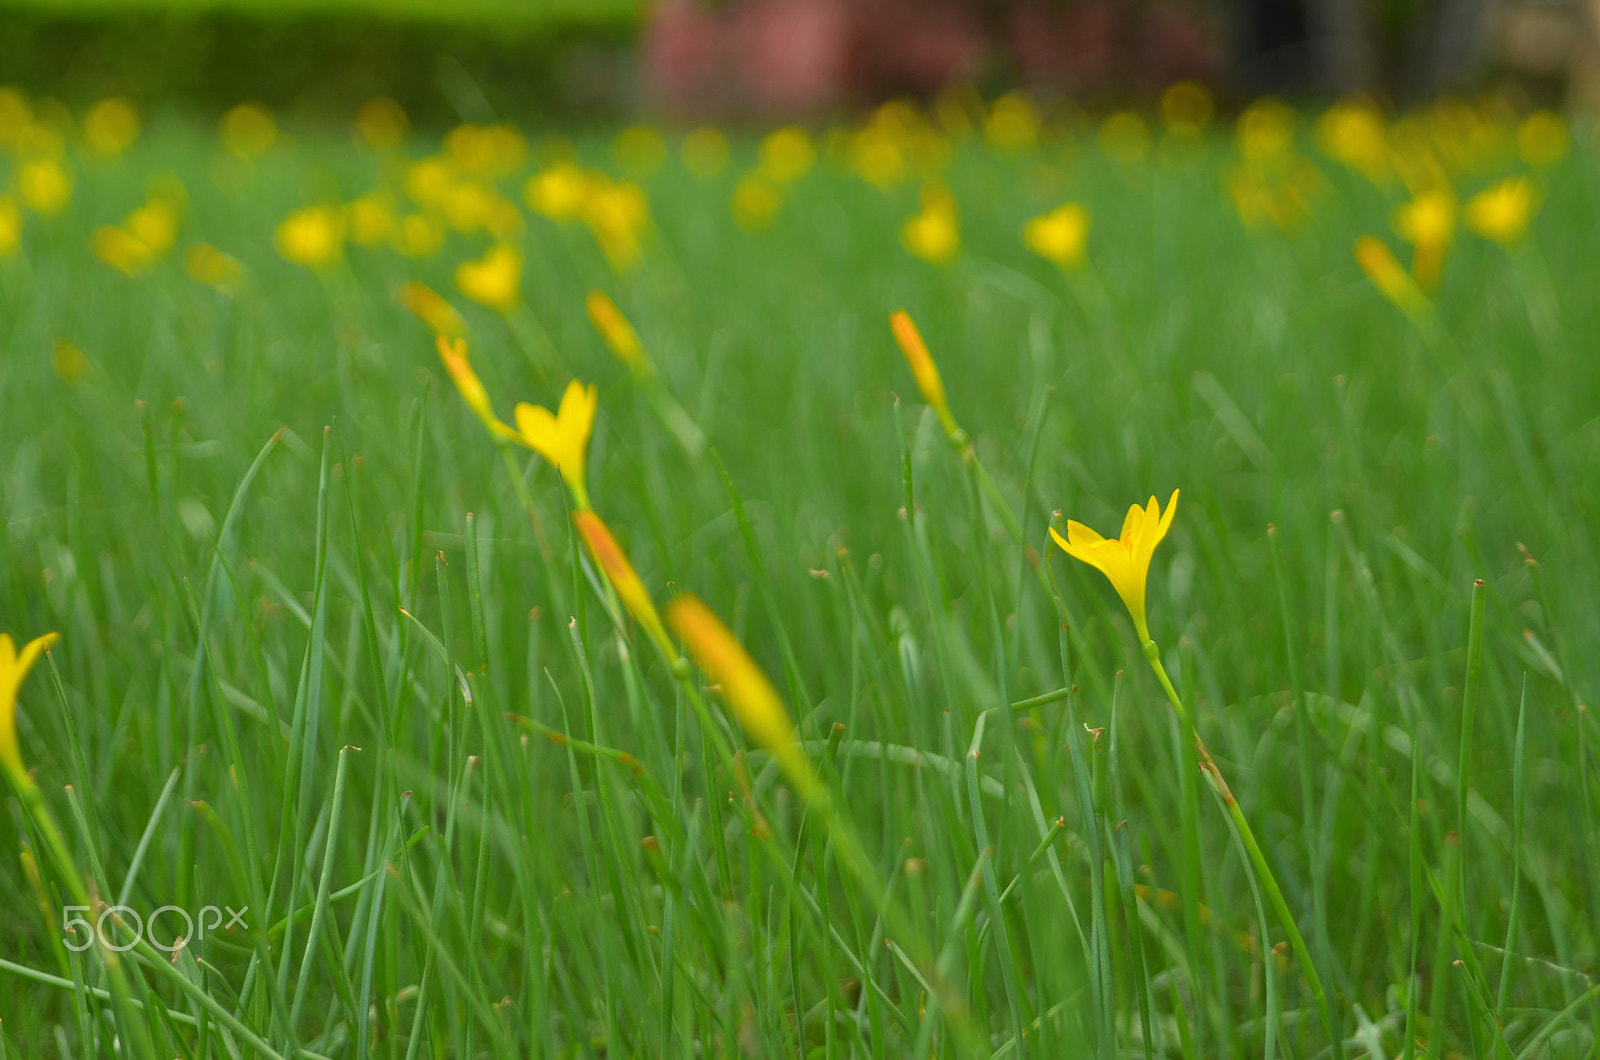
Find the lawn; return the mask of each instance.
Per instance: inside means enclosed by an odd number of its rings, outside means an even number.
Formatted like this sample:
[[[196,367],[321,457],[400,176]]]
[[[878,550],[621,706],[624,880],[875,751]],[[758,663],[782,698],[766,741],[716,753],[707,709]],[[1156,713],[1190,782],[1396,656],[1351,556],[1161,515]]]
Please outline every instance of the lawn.
[[[406,134],[396,114],[312,127],[236,110],[220,129],[157,115],[134,137],[125,112],[0,105],[0,631],[23,643],[58,633],[25,679],[0,642],[0,1056],[202,1057],[1600,1056],[1600,178],[1591,126],[1444,106],[1377,127],[1364,111],[1326,119],[1269,105],[1202,130],[1203,99],[1169,96],[1168,120],[1052,116],[1041,129],[1015,96],[979,114],[945,101],[942,122],[896,107],[839,129],[732,137],[647,129]],[[1128,519],[1128,547],[1084,541],[1069,519],[1111,536],[1130,506],[1153,499],[1171,528],[1155,543],[1153,513]],[[1115,577],[1052,543],[1052,529]]]

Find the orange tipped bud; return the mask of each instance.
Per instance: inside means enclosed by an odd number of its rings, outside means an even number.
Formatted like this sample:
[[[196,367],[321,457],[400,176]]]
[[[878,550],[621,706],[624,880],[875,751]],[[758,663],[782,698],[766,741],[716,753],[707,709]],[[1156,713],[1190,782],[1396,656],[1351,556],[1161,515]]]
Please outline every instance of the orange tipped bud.
[[[959,430],[949,410],[940,374],[915,324],[903,309],[892,314],[890,320],[892,330],[915,380],[917,386],[924,399],[935,411],[948,434],[954,437]]]
[[[636,374],[648,374],[653,370],[638,334],[611,299],[602,291],[594,290],[587,295],[586,306],[589,317],[614,355]]]
[[[722,696],[752,739],[773,755],[793,785],[804,795],[811,795],[820,784],[798,741],[797,731],[775,688],[754,660],[715,614],[699,598],[686,593],[668,606],[668,622],[703,669],[720,685]]]
[[[1354,251],[1357,262],[1374,286],[1392,302],[1407,313],[1414,315],[1426,307],[1427,299],[1409,272],[1404,268],[1385,244],[1375,237],[1368,235],[1357,240]]]
[[[403,304],[438,336],[451,339],[461,339],[466,333],[466,325],[458,313],[448,301],[430,288],[417,281],[407,281],[400,289],[400,297]]]
[[[651,598],[625,554],[602,519],[591,510],[573,511],[573,520],[588,552],[601,569],[628,611],[670,658],[676,656]]]

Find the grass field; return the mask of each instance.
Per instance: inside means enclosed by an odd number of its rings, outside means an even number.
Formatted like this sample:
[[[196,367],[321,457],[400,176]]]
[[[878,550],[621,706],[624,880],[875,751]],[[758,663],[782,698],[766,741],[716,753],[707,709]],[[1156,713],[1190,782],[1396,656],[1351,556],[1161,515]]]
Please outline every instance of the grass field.
[[[18,642],[60,633],[8,704],[16,669],[0,644],[0,1057],[1353,1056],[1600,1056],[1600,728],[1596,724],[1600,491],[1600,177],[1591,130],[1429,113],[1369,136],[1255,107],[1241,127],[1047,124],[1040,140],[1016,101],[989,112],[987,140],[889,111],[864,132],[735,140],[722,167],[716,137],[629,131],[560,141],[474,132],[406,139],[375,109],[360,147],[340,128],[279,131],[246,112],[225,131],[156,120],[130,145],[126,121],[12,107],[0,226],[0,629]],[[1148,645],[1106,577],[1051,543],[1069,518],[1111,534],[1132,502],[1178,503],[1148,572]],[[519,400],[555,409],[572,377],[599,387],[585,478],[582,439],[513,414]],[[406,298],[467,348],[504,431],[480,423]],[[943,378],[954,442],[889,327],[895,309],[914,319]],[[614,356],[585,311],[589,291],[608,293],[636,328],[649,361]],[[580,543],[569,509],[587,498],[633,563]],[[692,603],[718,615],[771,679],[787,715]],[[560,470],[509,436],[523,430],[566,453]],[[1208,769],[1161,683],[1165,674],[1207,749]],[[1472,196],[1519,175],[1509,207]]]

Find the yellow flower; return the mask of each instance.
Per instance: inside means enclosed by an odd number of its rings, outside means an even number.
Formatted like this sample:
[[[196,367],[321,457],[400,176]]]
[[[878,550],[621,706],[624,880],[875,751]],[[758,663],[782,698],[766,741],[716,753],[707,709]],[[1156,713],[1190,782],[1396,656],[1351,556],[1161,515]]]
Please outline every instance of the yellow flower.
[[[1047,213],[1029,221],[1023,229],[1023,240],[1028,249],[1052,262],[1063,270],[1082,264],[1090,222],[1087,210],[1078,203],[1066,203]]]
[[[925,401],[934,409],[949,436],[954,440],[959,436],[960,430],[949,410],[940,374],[915,324],[903,309],[892,314],[890,320],[892,331],[912,373],[916,384]]]
[[[377,97],[362,105],[357,115],[356,126],[360,140],[376,151],[387,151],[399,146],[409,130],[409,121],[403,108],[395,101],[387,97]]]
[[[587,387],[575,379],[570,382],[555,415],[543,407],[520,402],[515,409],[516,430],[510,437],[538,453],[558,469],[570,488],[578,509],[590,508],[585,479],[585,456],[597,409],[597,390],[592,384]]]
[[[1147,123],[1136,111],[1124,110],[1112,114],[1103,121],[1098,132],[1099,144],[1108,157],[1119,164],[1130,165],[1140,162],[1149,154],[1151,138]]]
[[[612,144],[612,154],[619,167],[632,179],[646,179],[658,170],[666,158],[666,146],[659,132],[649,125],[633,125],[621,131]]]
[[[1175,489],[1164,513],[1160,510],[1156,497],[1150,497],[1147,506],[1132,505],[1125,518],[1120,538],[1108,540],[1092,529],[1075,521],[1068,521],[1066,539],[1050,527],[1051,537],[1067,554],[1096,568],[1104,574],[1127,606],[1142,644],[1150,641],[1145,610],[1146,587],[1150,562],[1156,548],[1166,535],[1175,514],[1179,491]]]
[[[1212,119],[1215,107],[1212,95],[1201,82],[1190,80],[1175,82],[1163,92],[1160,102],[1160,113],[1169,133],[1174,136],[1185,139],[1196,139],[1202,135]]]
[[[782,204],[783,198],[780,189],[759,175],[751,174],[741,179],[735,187],[732,199],[732,211],[737,224],[746,231],[755,231],[766,228],[773,220]]]
[[[692,131],[685,136],[681,146],[681,153],[684,164],[691,174],[702,179],[713,177],[721,173],[728,163],[729,149],[726,137],[717,128],[703,127]]]
[[[0,765],[8,772],[17,788],[27,790],[34,786],[21,757],[16,726],[16,702],[19,689],[31,668],[44,651],[59,640],[58,634],[51,633],[31,641],[18,653],[10,635],[0,633]]]
[[[1391,176],[1391,163],[1384,116],[1375,104],[1363,99],[1354,99],[1334,105],[1320,117],[1316,124],[1316,138],[1319,146],[1326,155],[1361,173],[1374,184],[1384,184]]]
[[[106,225],[95,229],[91,236],[91,248],[96,257],[104,263],[131,277],[146,275],[154,267],[159,257],[143,242],[121,227]]]
[[[1359,266],[1378,290],[1393,303],[1409,314],[1416,314],[1426,306],[1428,300],[1413,278],[1400,264],[1386,245],[1374,236],[1366,235],[1357,240],[1354,251]]]
[[[430,288],[417,281],[407,281],[400,289],[400,297],[403,304],[432,330],[436,336],[448,339],[458,339],[466,334],[466,324],[450,303]]]
[[[464,401],[485,426],[495,435],[522,441],[521,437],[494,416],[491,400],[484,386],[470,365],[467,347],[464,339],[456,338],[452,341],[445,334],[437,334],[436,346],[442,362]]]
[[[937,265],[947,264],[956,257],[960,249],[959,216],[954,198],[942,185],[932,184],[923,190],[921,212],[906,221],[901,230],[901,241],[905,248],[915,255]]]
[[[1558,113],[1542,109],[1530,115],[1519,124],[1516,136],[1518,151],[1525,163],[1535,167],[1549,166],[1560,160],[1568,152],[1571,136],[1566,119]]]
[[[64,383],[76,386],[83,381],[83,377],[89,374],[89,359],[83,355],[83,351],[65,339],[57,339],[50,347],[50,366]]]
[[[552,220],[563,221],[575,218],[579,213],[588,195],[589,177],[578,165],[569,161],[563,161],[529,178],[524,188],[524,196],[528,206],[536,212]]]
[[[164,255],[174,244],[180,220],[177,208],[168,200],[152,199],[134,210],[124,218],[122,227],[131,235],[142,243],[155,255]]]
[[[592,322],[616,357],[637,374],[646,375],[653,370],[637,333],[615,304],[603,291],[594,290],[586,296],[586,309]]]
[[[19,250],[23,225],[23,216],[14,199],[7,195],[0,195],[0,258],[7,257]]]
[[[778,184],[790,183],[799,178],[813,167],[816,157],[816,150],[810,134],[801,126],[787,126],[768,134],[761,142],[759,148],[759,173]]]
[[[1518,241],[1525,235],[1533,214],[1538,207],[1538,195],[1532,181],[1525,177],[1510,177],[1484,190],[1470,200],[1464,210],[1463,223],[1471,230],[1481,236],[1508,246]]]
[[[410,213],[400,219],[393,236],[393,245],[398,252],[407,257],[420,258],[432,256],[442,248],[446,235],[443,225],[429,214],[421,213]]]
[[[509,313],[520,301],[521,252],[511,245],[502,243],[492,246],[481,260],[463,262],[456,270],[455,281],[462,294],[476,302],[502,313]]]
[[[140,130],[140,117],[132,101],[122,97],[113,97],[98,102],[89,109],[83,120],[82,137],[84,145],[90,153],[104,159],[112,160],[118,157],[137,140]]]
[[[18,193],[24,205],[33,212],[43,215],[53,215],[64,209],[70,202],[73,188],[72,175],[58,162],[48,157],[23,163],[16,170]]]
[[[1040,122],[1037,110],[1029,97],[1021,92],[1013,92],[1002,96],[993,103],[985,122],[985,136],[992,147],[1007,152],[1027,150],[1033,147],[1038,137]]]
[[[1394,231],[1415,247],[1411,272],[1422,289],[1430,291],[1437,286],[1445,255],[1453,238],[1455,226],[1456,205],[1453,195],[1446,189],[1435,188],[1418,194],[1413,200],[1397,209],[1393,223]]]
[[[648,202],[642,189],[634,184],[597,178],[589,182],[588,193],[582,207],[581,215],[612,267],[619,272],[626,272],[638,261],[643,249],[641,238],[649,222]]]
[[[349,205],[350,239],[359,246],[375,247],[391,239],[396,225],[393,198],[388,192],[379,190],[362,195]]]
[[[236,259],[208,244],[198,243],[189,247],[184,254],[184,265],[186,273],[194,280],[228,294],[236,290],[243,274],[243,267]]]
[[[604,522],[591,509],[573,512],[573,519],[589,553],[600,567],[629,612],[670,658],[676,656],[651,598],[628,559]]]
[[[1292,151],[1298,115],[1291,107],[1279,101],[1265,97],[1252,103],[1241,115],[1237,123],[1236,134],[1239,149],[1246,162],[1257,165],[1270,165],[1287,157]]]
[[[245,103],[234,107],[223,116],[220,126],[220,133],[225,149],[240,159],[249,160],[263,154],[273,146],[277,138],[277,128],[272,115],[263,104]]]
[[[752,739],[770,752],[801,795],[812,795],[819,782],[800,745],[797,731],[775,688],[738,640],[704,603],[691,594],[682,594],[668,607],[668,622],[706,673],[720,686],[721,695]]]
[[[446,160],[437,156],[431,156],[418,161],[408,167],[405,174],[404,183],[406,194],[416,203],[426,206],[437,205],[455,184],[456,178]]]
[[[332,206],[319,205],[302,208],[293,212],[280,223],[275,234],[276,247],[285,259],[315,271],[321,271],[330,268],[340,260],[345,234],[345,219],[342,211]]]

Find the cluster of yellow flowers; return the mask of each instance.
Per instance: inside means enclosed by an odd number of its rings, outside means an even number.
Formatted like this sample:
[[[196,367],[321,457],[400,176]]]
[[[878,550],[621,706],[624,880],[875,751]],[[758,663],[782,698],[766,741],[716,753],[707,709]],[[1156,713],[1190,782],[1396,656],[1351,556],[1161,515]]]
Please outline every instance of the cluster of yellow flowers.
[[[788,126],[769,133],[759,144],[758,163],[739,180],[733,192],[732,209],[735,220],[745,231],[756,231],[769,226],[781,207],[791,185],[811,170],[816,161],[817,150],[811,135],[800,126]],[[686,160],[689,147],[685,144]]]
[[[1317,140],[1323,151],[1385,191],[1397,185],[1410,195],[1393,209],[1389,228],[1412,249],[1410,268],[1403,266],[1389,247],[1375,235],[1364,235],[1356,244],[1356,260],[1378,290],[1409,314],[1424,312],[1441,278],[1458,226],[1507,248],[1517,244],[1526,233],[1542,196],[1531,173],[1560,160],[1571,146],[1566,119],[1544,110],[1518,120],[1493,101],[1478,110],[1458,101],[1446,101],[1388,124],[1376,107],[1364,102],[1345,103],[1326,111],[1317,124]],[[1458,187],[1477,185],[1479,189],[1462,204]]]
[[[46,99],[30,102],[24,94],[14,88],[0,88],[0,152],[9,158],[10,178],[0,196],[0,258],[14,253],[20,246],[26,211],[46,218],[61,213],[71,202],[75,175],[65,152],[74,123],[70,111],[58,101]],[[137,134],[136,119],[132,133],[125,137],[129,143]]]
[[[145,202],[126,215],[120,225],[101,225],[91,235],[91,249],[102,262],[130,276],[143,275],[156,265],[174,246],[183,212],[187,209],[188,195],[182,183],[176,176],[166,175],[153,179],[149,184]]]
[[[803,751],[792,719],[769,679],[724,624],[697,597],[682,593],[668,607],[665,623],[621,545],[591,503],[586,480],[586,455],[598,408],[597,388],[575,379],[568,383],[556,412],[523,401],[514,407],[514,428],[498,419],[489,393],[471,365],[459,317],[445,299],[415,281],[401,292],[406,303],[435,333],[436,351],[463,401],[495,439],[531,449],[559,471],[571,499],[573,525],[586,550],[622,604],[659,649],[675,674],[682,680],[688,671],[668,630],[668,625],[715,682],[750,736],[771,753],[800,794],[810,795],[817,790],[818,779]],[[607,295],[596,290],[588,295],[586,308],[596,328],[616,356],[638,376],[653,379],[656,374],[638,334]]]

